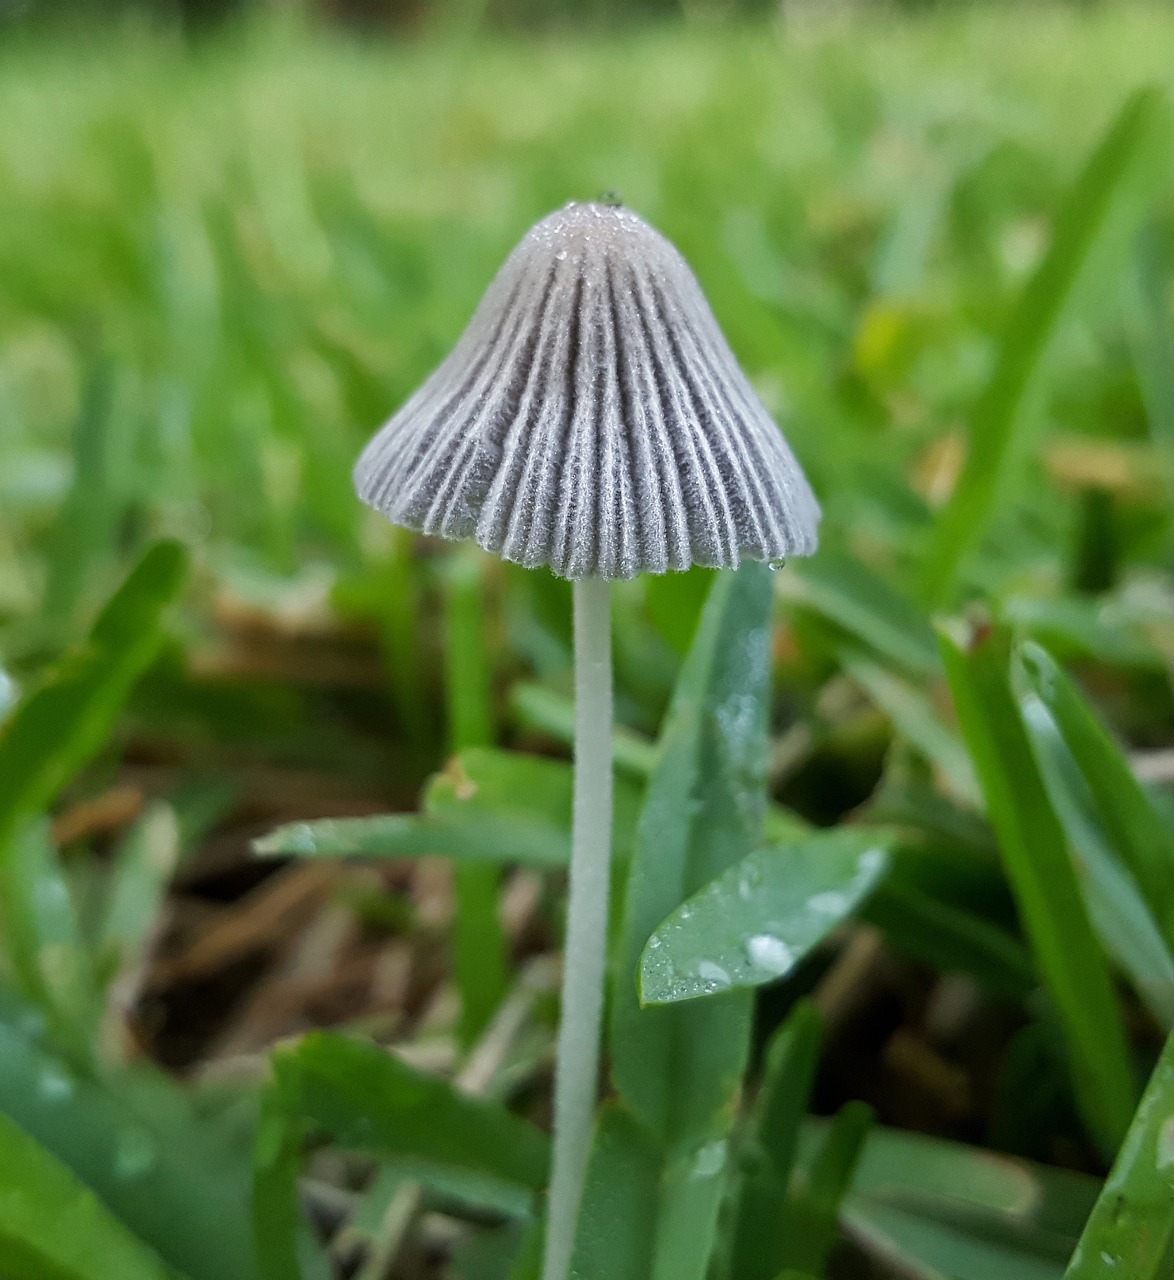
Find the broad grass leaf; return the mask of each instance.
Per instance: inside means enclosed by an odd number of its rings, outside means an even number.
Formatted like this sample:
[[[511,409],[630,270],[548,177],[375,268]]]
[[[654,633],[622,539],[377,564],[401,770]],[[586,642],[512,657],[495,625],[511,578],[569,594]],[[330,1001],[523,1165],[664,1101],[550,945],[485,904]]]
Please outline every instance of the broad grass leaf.
[[[1093,795],[1066,742],[1044,703],[1030,691],[1019,703],[1055,811],[1062,824],[1078,867],[1089,916],[1108,953],[1131,981],[1160,1025],[1168,1029],[1174,1026],[1174,957],[1132,875],[1127,860],[1120,857],[1106,832]]]
[[[664,1004],[693,999],[736,988],[759,986],[786,976],[835,928],[855,912],[884,875],[888,865],[887,838],[872,831],[843,828],[810,835],[788,844],[757,850],[693,896],[661,923],[649,939],[641,958],[640,993],[645,1004]]]
[[[340,1145],[380,1156],[419,1161],[423,1165],[453,1167],[538,1191],[545,1187],[550,1144],[542,1131],[495,1103],[463,1095],[444,1079],[417,1071],[377,1046],[326,1033],[312,1033],[294,1046],[277,1050],[274,1061],[276,1075],[288,1105],[329,1134]]]
[[[661,1157],[658,1146],[645,1127],[635,1120],[622,1104],[606,1104],[598,1117],[584,1189],[571,1264],[571,1280],[591,1280],[606,1276],[610,1280],[649,1280],[653,1270]]]
[[[766,716],[769,688],[770,571],[754,563],[716,578],[681,674],[660,741],[658,763],[649,782],[638,826],[628,883],[614,985],[611,1031],[613,1078],[633,1114],[667,1147],[696,1148],[722,1135],[730,1124],[733,1098],[747,1057],[751,1010],[747,992],[731,992],[686,1008],[645,1009],[638,1000],[637,977],[644,946],[661,921],[702,887],[748,855],[760,841],[765,804]]]

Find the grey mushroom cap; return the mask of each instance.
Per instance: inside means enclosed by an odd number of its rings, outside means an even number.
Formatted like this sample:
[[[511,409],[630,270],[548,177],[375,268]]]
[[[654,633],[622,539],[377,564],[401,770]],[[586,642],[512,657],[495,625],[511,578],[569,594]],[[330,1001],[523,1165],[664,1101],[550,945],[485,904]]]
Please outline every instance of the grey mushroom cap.
[[[796,459],[729,349],[693,274],[675,247],[633,212],[613,205],[573,202],[535,225],[505,261],[451,354],[367,445],[356,466],[355,483],[361,499],[400,526],[450,539],[473,539],[486,550],[528,567],[548,566],[561,577],[620,579],[700,565],[732,569],[744,558],[775,562],[815,551],[820,508]]]

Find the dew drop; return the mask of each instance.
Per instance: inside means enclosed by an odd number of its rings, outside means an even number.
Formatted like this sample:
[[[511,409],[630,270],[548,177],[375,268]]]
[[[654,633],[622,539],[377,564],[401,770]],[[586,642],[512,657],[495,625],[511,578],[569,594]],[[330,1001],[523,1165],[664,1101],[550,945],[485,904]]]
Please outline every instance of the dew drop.
[[[565,261],[568,255],[566,249],[560,249],[554,255],[557,261]]]
[[[698,977],[708,985],[711,990],[719,990],[731,986],[731,979],[729,973],[721,966],[711,961],[703,960],[698,964],[697,971]]]
[[[59,1102],[67,1100],[74,1094],[74,1082],[64,1071],[55,1066],[48,1066],[41,1072],[38,1083],[40,1093],[45,1100],[52,1102]]]
[[[297,854],[313,854],[318,851],[317,842],[313,827],[305,822],[289,828],[284,846],[289,852]]]
[[[155,1166],[157,1158],[155,1146],[149,1134],[141,1128],[128,1128],[119,1133],[116,1143],[114,1157],[114,1172],[118,1178],[129,1181],[144,1176]]]
[[[759,969],[772,974],[781,975],[793,965],[794,957],[791,947],[781,939],[769,934],[753,935],[747,942],[747,953],[751,964]]]
[[[786,562],[785,558],[779,558],[777,559],[773,559],[768,562],[768,566],[771,572],[778,572],[785,568],[787,562]]]
[[[696,1154],[690,1176],[699,1179],[710,1179],[720,1173],[726,1162],[727,1149],[725,1141],[716,1141],[701,1148]]]

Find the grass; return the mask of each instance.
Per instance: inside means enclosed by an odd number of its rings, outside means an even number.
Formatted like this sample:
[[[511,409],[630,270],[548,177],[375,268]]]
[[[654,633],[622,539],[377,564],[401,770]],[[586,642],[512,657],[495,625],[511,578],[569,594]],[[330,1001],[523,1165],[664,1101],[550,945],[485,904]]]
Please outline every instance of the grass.
[[[682,247],[739,356],[806,467],[825,509],[821,555],[802,566],[638,580],[614,592],[616,872],[606,1083],[574,1258],[583,1280],[896,1276],[1028,1280],[1167,1275],[1173,1231],[1168,1118],[1174,963],[1170,934],[1174,622],[1168,350],[1174,195],[1168,183],[1174,15],[1155,5],[970,8],[915,20],[872,14],[768,27],[661,27],[624,36],[373,42],[257,24],[189,49],[145,26],[0,43],[0,1139],[22,1162],[0,1209],[0,1273],[85,1279],[88,1257],[115,1251],[136,1274],[226,1280],[452,1275],[464,1280],[529,1280],[540,1254],[557,950],[570,828],[570,595],[564,583],[392,530],[358,508],[348,474],[362,442],[450,347],[500,260],[529,223],[563,201],[616,190]]]

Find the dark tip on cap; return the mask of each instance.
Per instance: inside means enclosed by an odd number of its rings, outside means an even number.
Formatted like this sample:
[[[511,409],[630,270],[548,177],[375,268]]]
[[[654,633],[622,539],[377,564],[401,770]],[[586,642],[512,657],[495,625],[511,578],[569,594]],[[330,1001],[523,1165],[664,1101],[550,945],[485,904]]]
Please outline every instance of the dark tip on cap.
[[[547,565],[561,577],[623,578],[702,565],[734,568],[742,558],[777,561],[814,552],[820,509],[789,447],[733,357],[691,271],[673,245],[628,209],[601,203],[572,203],[535,225],[504,263],[452,353],[367,446],[355,470],[359,497],[399,525],[447,538],[473,538],[486,550],[530,567]]]

